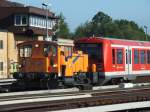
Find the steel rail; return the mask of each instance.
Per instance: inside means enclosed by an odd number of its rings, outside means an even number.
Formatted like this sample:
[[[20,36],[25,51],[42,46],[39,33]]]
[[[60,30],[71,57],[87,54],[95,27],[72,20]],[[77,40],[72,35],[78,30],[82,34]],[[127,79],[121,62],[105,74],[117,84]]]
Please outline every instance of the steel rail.
[[[123,95],[124,94],[130,91],[136,91],[140,89],[138,88],[137,88],[121,89],[123,88],[119,89],[115,89],[103,90],[84,91],[76,92],[67,92],[55,93],[51,93],[35,94],[25,94],[21,95],[5,96],[0,96],[0,102],[5,101],[21,100],[30,99],[42,98],[53,97],[57,97],[68,96],[72,96],[76,95],[74,96],[80,95],[89,94],[93,96],[98,94],[105,95],[105,93],[113,95],[111,94],[115,93],[116,95],[116,92],[121,93],[121,91]],[[149,90],[149,87],[144,87],[146,88],[141,88],[141,90]]]
[[[90,91],[85,91],[83,92],[85,95],[88,94],[87,97],[76,98],[72,99],[74,98],[59,100],[44,101],[38,102],[33,102],[17,104],[6,105],[0,106],[1,110],[0,111],[20,111],[41,111],[45,110],[49,111],[54,110],[69,109],[85,107],[97,106],[102,105],[115,104],[132,102],[143,101],[149,101],[150,99],[150,89],[148,86],[147,88],[143,88],[129,89],[113,91],[97,91],[89,93],[88,92]],[[75,96],[75,94],[71,94],[74,96]],[[68,96],[64,96],[62,97],[66,97]],[[62,95],[58,96],[61,97],[61,96]],[[90,96],[91,94],[91,98]],[[52,98],[51,96],[50,98]]]

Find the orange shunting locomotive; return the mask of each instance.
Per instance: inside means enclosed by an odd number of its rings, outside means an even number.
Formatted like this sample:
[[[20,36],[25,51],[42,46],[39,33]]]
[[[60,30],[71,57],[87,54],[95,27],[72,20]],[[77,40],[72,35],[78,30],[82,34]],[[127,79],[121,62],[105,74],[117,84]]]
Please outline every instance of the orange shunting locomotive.
[[[84,80],[80,81],[79,74],[84,74],[87,72],[88,68],[88,56],[87,54],[83,54],[81,51],[77,51],[73,52],[73,48],[72,46],[58,45],[58,44],[54,42],[42,41],[30,41],[19,44],[18,45],[18,57],[19,63],[18,72],[14,73],[13,77],[19,80],[16,82],[22,86],[22,88],[49,88],[56,88],[60,86],[63,87],[61,86],[70,85],[68,86],[80,85],[82,84]]]

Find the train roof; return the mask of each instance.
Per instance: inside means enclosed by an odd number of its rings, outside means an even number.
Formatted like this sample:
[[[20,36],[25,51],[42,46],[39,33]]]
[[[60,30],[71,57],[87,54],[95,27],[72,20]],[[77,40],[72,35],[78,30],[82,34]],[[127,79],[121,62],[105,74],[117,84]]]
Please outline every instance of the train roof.
[[[18,46],[21,45],[32,43],[46,43],[58,45],[63,46],[74,46],[73,42],[74,44],[73,40],[69,39],[63,39],[59,38],[58,41],[54,42],[56,41],[50,41],[38,40],[26,41],[19,44],[18,45]]]
[[[142,41],[132,40],[118,39],[103,37],[88,37],[90,38],[84,37],[86,38],[82,38],[80,39],[75,41],[75,44],[80,43],[102,43],[107,42],[108,44],[108,42],[112,44],[121,45],[136,46],[150,46],[150,42],[148,41]]]
[[[34,41],[27,41],[17,44],[17,46],[22,46],[22,45],[34,43],[39,44],[45,43],[48,44],[58,45],[56,42],[46,41],[32,40]]]

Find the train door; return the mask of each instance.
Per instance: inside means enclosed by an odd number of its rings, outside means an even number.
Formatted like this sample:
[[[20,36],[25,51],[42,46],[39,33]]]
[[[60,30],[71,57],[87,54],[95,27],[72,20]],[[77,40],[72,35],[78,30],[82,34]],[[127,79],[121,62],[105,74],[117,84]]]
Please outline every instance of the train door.
[[[112,47],[112,70],[116,72],[118,72],[116,73],[121,75],[123,73],[120,71],[125,71],[125,63],[124,58],[125,60],[124,55],[125,54],[124,51],[125,49],[122,47]]]
[[[132,70],[132,60],[131,55],[132,57],[132,51],[130,47],[128,45],[128,48],[126,48],[126,52],[125,57],[126,55],[125,62],[125,66],[126,74],[129,75],[131,74]]]
[[[48,66],[48,71],[53,73],[57,72],[57,68],[56,63],[58,62],[57,57],[57,46],[52,44],[45,44],[44,47],[44,53],[46,57],[47,57],[49,61]]]

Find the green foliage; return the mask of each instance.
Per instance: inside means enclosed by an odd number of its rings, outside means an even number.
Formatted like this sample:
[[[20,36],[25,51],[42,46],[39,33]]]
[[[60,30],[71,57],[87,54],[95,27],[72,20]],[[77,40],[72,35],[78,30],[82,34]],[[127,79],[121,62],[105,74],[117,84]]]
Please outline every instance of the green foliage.
[[[111,17],[107,15],[102,12],[98,12],[92,19],[92,22],[96,24],[99,23],[100,24],[107,23],[112,21],[112,18]]]
[[[59,22],[57,26],[54,28],[59,30],[58,31],[57,33],[56,31],[56,36],[59,38],[70,38],[70,31],[68,27],[68,25],[65,21],[65,18],[62,13],[58,16],[59,18]]]
[[[86,23],[79,26],[76,30],[73,37],[74,37],[74,39],[83,37],[96,36],[112,37],[125,39],[140,40],[146,40],[146,36],[144,31],[142,27],[141,29],[135,22],[126,20],[114,20],[109,16],[105,14],[102,12],[98,12],[92,19],[90,22],[86,22]]]
[[[97,36],[101,36],[113,38],[127,39],[136,40],[146,40],[146,35],[143,28],[139,27],[134,21],[130,21],[122,19],[120,20],[114,20],[109,16],[106,14],[102,12],[98,12],[92,19],[91,21],[88,21],[83,24],[82,24],[79,26],[77,28],[74,33],[70,33],[70,31],[68,27],[68,25],[65,21],[65,18],[62,13],[59,16],[59,24],[53,29],[55,29],[54,32],[56,29],[60,29],[56,32],[56,36],[60,38],[70,38],[77,39],[83,37]],[[150,36],[148,34],[148,40],[150,40]]]

